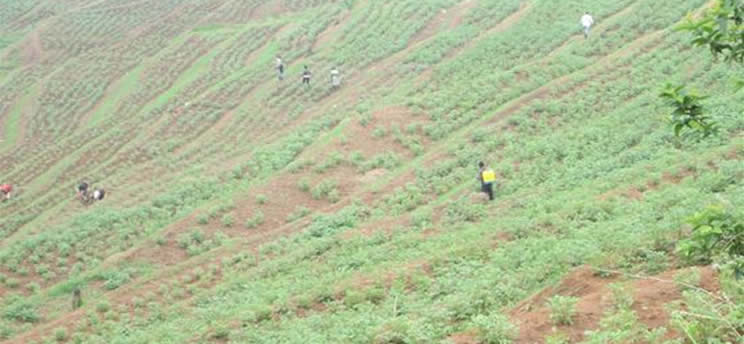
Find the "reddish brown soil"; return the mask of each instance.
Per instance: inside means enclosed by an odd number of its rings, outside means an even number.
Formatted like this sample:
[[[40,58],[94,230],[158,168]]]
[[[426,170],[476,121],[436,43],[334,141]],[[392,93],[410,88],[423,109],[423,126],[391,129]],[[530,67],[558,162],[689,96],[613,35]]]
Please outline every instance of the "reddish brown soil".
[[[540,343],[555,329],[569,336],[572,343],[582,341],[585,331],[597,329],[599,322],[611,305],[609,283],[625,281],[616,275],[606,279],[598,276],[591,267],[582,267],[568,274],[558,286],[546,289],[516,306],[510,313],[512,320],[520,326],[520,333],[516,343]],[[633,291],[634,301],[632,309],[636,311],[640,322],[651,328],[663,326],[668,327],[669,316],[665,309],[666,305],[681,298],[681,294],[673,281],[674,275],[681,270],[673,270],[648,278],[642,278],[628,282]],[[550,319],[550,312],[546,304],[547,300],[554,295],[574,296],[579,299],[576,308],[577,313],[571,326],[556,326]],[[701,287],[710,291],[717,291],[719,288],[716,275],[712,268],[705,267],[701,269]],[[674,331],[670,331],[667,336],[671,338],[677,335]]]
[[[38,63],[43,61],[43,49],[39,32],[38,28],[30,34],[28,39],[24,47],[22,57],[24,64],[29,65]]]

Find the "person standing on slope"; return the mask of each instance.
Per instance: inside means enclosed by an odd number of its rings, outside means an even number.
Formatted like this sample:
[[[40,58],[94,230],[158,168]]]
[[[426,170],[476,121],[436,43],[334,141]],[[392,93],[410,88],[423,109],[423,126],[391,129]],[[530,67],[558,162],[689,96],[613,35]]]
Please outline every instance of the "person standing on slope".
[[[7,183],[0,185],[0,192],[2,192],[4,196],[3,198],[3,202],[4,201],[10,200],[12,191],[13,190],[12,185],[11,185]]]
[[[331,71],[331,85],[333,89],[338,89],[340,86],[340,73],[336,67],[334,67]]]
[[[283,62],[280,56],[277,55],[276,60],[276,67],[278,74],[278,78],[279,80],[283,80],[283,76],[284,68]]]
[[[304,69],[302,76],[302,83],[308,85],[306,86],[310,86],[310,78],[312,73],[310,71],[307,65],[306,66],[305,64]]]
[[[495,180],[495,172],[490,168],[485,166],[484,162],[480,161],[479,164],[479,172],[478,179],[481,183],[482,192],[486,193],[491,201],[494,200],[493,191],[493,184]]]
[[[589,34],[590,29],[594,22],[593,17],[588,13],[590,12],[585,12],[585,14],[581,17],[580,21],[583,28],[585,39],[587,39]]]

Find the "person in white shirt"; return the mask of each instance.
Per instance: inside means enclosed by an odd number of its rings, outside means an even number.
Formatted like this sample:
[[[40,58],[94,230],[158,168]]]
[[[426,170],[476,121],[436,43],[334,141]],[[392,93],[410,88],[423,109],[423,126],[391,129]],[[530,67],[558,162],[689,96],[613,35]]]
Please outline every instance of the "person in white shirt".
[[[586,13],[582,16],[580,21],[582,26],[583,26],[585,39],[588,38],[589,33],[590,29],[594,22],[593,18],[592,17],[589,13],[590,12],[584,12]]]
[[[340,86],[340,73],[336,67],[334,67],[331,71],[331,85],[333,89],[338,89]]]
[[[278,76],[279,80],[283,80],[284,65],[282,60],[280,56],[277,56],[276,59],[276,67],[278,74]]]

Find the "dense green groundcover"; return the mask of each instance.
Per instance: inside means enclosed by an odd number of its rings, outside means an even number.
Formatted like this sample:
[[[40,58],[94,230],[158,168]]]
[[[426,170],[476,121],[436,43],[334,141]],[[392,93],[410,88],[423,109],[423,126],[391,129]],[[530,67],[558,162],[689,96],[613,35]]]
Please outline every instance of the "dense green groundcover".
[[[655,274],[684,266],[676,245],[689,236],[688,218],[709,206],[717,206],[734,222],[743,220],[744,95],[732,89],[729,80],[742,74],[741,66],[714,62],[708,52],[690,48],[688,34],[671,30],[686,14],[706,4],[706,0],[564,1],[363,1],[281,0],[276,14],[258,1],[188,0],[84,5],[68,13],[50,1],[17,1],[0,6],[1,51],[15,64],[0,68],[0,94],[11,105],[0,107],[1,123],[23,123],[25,131],[2,137],[0,152],[7,162],[0,176],[24,183],[17,202],[0,205],[0,304],[0,339],[16,339],[41,330],[40,342],[117,343],[233,342],[238,343],[438,343],[463,332],[484,343],[509,343],[517,338],[520,324],[507,316],[509,309],[582,265],[634,274]],[[742,339],[744,292],[724,257],[707,257],[697,262],[722,264],[721,283],[726,301],[689,287],[684,296],[686,310],[669,304],[670,328],[684,337],[669,343],[699,343],[707,337],[734,343]],[[676,136],[665,118],[669,110],[657,94],[665,83],[685,83],[712,96],[702,102],[722,130],[707,138]],[[613,303],[598,327],[585,335],[585,343],[663,342],[663,328],[648,329],[639,321],[626,288],[613,285]],[[259,210],[246,218],[240,208],[248,198],[259,209],[281,197],[264,189],[277,175],[327,207],[319,210],[308,204],[285,204],[292,212],[278,220]],[[326,71],[339,64],[346,82],[336,93],[318,85],[306,90],[293,78],[276,87],[273,59],[279,53],[289,63],[286,74],[294,78],[306,63],[315,71],[313,82],[323,85]],[[106,203],[83,208],[70,199],[70,190],[80,177],[115,186]],[[160,247],[171,242],[187,254],[174,265],[116,258],[137,248]],[[345,135],[358,125],[381,145],[392,140],[401,149],[372,155],[338,150],[358,138]],[[476,199],[475,166],[483,159],[497,171],[497,201],[485,204]],[[41,47],[58,61],[40,63],[17,43],[35,29],[32,23],[41,23]],[[552,318],[559,324],[571,324],[576,299],[556,297],[550,300]],[[82,288],[86,302],[70,322],[51,323],[68,315],[70,292]],[[346,168],[356,177],[384,169],[385,176],[369,184],[327,175]],[[391,108],[407,108],[406,125],[390,125],[374,117]],[[588,41],[579,34],[578,17],[588,9],[598,21]],[[292,230],[264,242],[256,231],[269,223]],[[168,231],[183,222],[195,224],[172,238]],[[695,273],[678,277],[686,288],[697,283]],[[560,331],[546,334],[552,343],[568,343]],[[465,14],[450,27],[446,19],[458,10]],[[24,102],[33,103],[33,115],[24,115]]]

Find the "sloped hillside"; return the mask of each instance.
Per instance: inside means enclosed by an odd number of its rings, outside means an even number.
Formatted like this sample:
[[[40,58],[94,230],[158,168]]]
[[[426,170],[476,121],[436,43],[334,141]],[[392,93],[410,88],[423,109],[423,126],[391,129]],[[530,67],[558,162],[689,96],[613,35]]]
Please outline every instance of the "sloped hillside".
[[[740,65],[716,62],[706,50],[690,47],[690,35],[673,29],[687,14],[696,15],[712,4],[705,0],[74,0],[6,0],[0,4],[0,183],[14,184],[13,198],[0,204],[0,341],[7,343],[680,343],[714,337],[734,343],[742,341],[742,324],[717,321],[743,310],[741,283],[711,266],[687,266],[674,249],[690,233],[687,218],[710,205],[720,205],[734,218],[743,219],[744,93],[732,91],[730,79],[744,72]],[[666,82],[685,83],[712,96],[703,102],[722,130],[706,140],[677,138],[665,119],[670,110],[657,95]],[[480,160],[497,172],[496,200],[485,201],[476,178]],[[106,199],[86,206],[76,199],[75,187],[82,179],[106,190]],[[580,30],[579,17],[589,10],[597,21],[587,40]],[[336,66],[342,75],[341,87],[332,89],[330,70]],[[276,56],[285,62],[284,80],[277,79]],[[313,73],[309,87],[300,82],[305,65]],[[74,290],[81,291],[82,307],[72,307]]]

